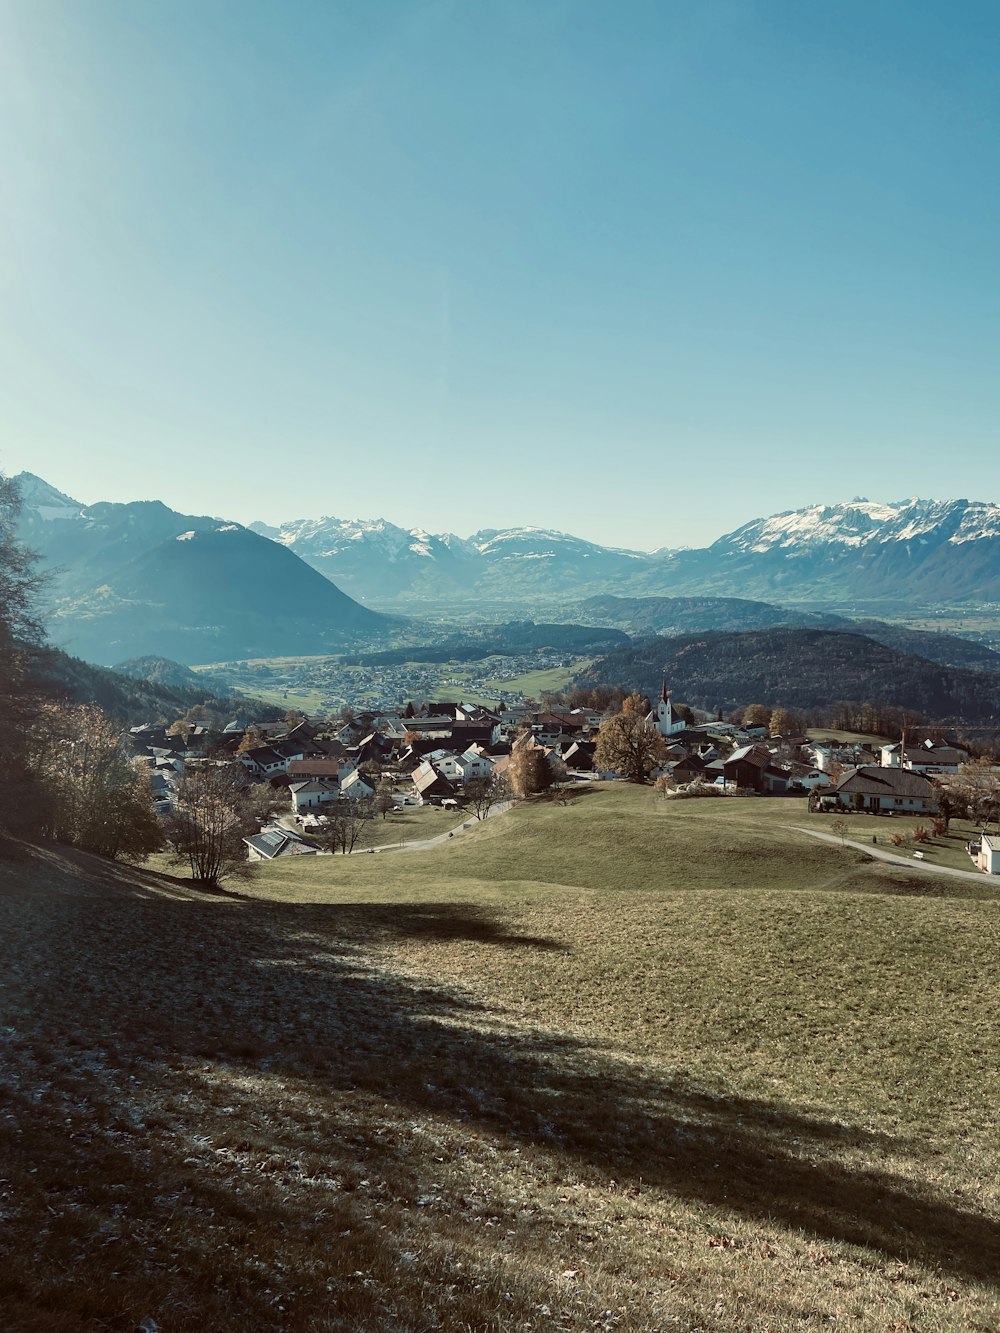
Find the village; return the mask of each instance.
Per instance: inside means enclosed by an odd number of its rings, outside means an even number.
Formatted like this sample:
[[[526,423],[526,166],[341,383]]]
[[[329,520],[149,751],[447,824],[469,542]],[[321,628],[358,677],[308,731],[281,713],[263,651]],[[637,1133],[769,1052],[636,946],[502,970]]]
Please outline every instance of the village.
[[[166,819],[176,804],[183,775],[208,767],[240,765],[247,784],[269,787],[275,795],[273,816],[243,840],[250,862],[325,851],[322,833],[348,811],[353,851],[363,822],[410,808],[432,808],[483,817],[510,801],[595,780],[618,781],[627,775],[601,761],[600,734],[609,712],[595,708],[549,709],[500,701],[494,709],[450,700],[401,709],[367,710],[324,721],[290,712],[283,721],[232,720],[219,731],[198,723],[147,723],[129,729],[134,750],[148,768],[156,813]],[[876,742],[772,733],[764,722],[695,721],[687,707],[675,708],[665,680],[658,700],[641,721],[651,743],[644,776],[663,797],[718,796],[799,796],[812,814],[925,815],[940,820],[949,806],[940,780],[956,777],[974,761],[968,748],[956,740]],[[967,847],[976,867],[987,873],[1000,873],[1000,837],[984,833]]]

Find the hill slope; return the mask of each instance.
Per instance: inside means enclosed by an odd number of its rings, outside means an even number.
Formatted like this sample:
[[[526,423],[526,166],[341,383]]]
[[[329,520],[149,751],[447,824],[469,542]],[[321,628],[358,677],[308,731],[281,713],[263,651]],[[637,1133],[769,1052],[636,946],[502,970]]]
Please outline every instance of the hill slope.
[[[205,705],[221,716],[244,718],[248,720],[264,720],[280,717],[281,710],[258,699],[214,693],[196,677],[192,686],[181,686],[164,682],[154,682],[93,665],[53,648],[32,649],[33,675],[43,693],[52,698],[74,703],[95,704],[125,725],[138,725],[145,722],[172,722],[196,705]]]
[[[166,878],[46,847],[0,868],[0,974],[4,982],[4,1101],[0,1138],[6,1190],[4,1304],[9,1329],[124,1328],[289,1330],[464,1328],[660,1333],[666,1329],[818,1331],[847,1321],[861,1333],[920,1324],[939,1333],[997,1328],[1000,1213],[996,1124],[1000,921],[984,887],[864,862],[788,829],[804,801],[654,802],[646,791],[615,783],[561,806],[527,804],[428,854],[306,858],[267,867],[238,899],[197,894]]]
[[[727,710],[754,702],[805,709],[826,707],[839,700],[874,701],[890,706],[918,711],[925,719],[991,723],[1000,718],[1000,675],[945,666],[894,649],[861,634],[805,628],[778,628],[744,633],[706,633],[695,636],[660,638],[602,657],[577,678],[579,684],[625,685],[654,696],[665,673],[677,699],[698,707]]]
[[[47,623],[53,641],[88,659],[105,664],[134,656],[161,655],[187,663],[241,657],[320,653],[382,637],[395,622],[359,604],[285,548],[237,524],[176,513],[157,501],[80,507],[31,474],[21,474],[23,505],[20,536],[41,555],[42,567],[51,573]]]

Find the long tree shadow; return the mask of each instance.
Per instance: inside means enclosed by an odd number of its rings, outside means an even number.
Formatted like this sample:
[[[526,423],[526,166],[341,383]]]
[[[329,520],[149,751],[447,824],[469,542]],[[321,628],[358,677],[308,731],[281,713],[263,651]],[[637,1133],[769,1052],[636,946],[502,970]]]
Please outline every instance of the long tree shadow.
[[[352,1090],[389,1104],[446,1116],[555,1151],[623,1182],[640,1182],[750,1218],[780,1222],[826,1240],[856,1244],[993,1285],[1000,1283],[1000,1227],[931,1186],[851,1161],[866,1152],[918,1153],[913,1143],[811,1116],[778,1102],[715,1095],[681,1075],[649,1074],[597,1044],[550,1033],[525,1034],[499,1013],[440,986],[409,983],[372,962],[372,946],[396,935],[546,951],[560,947],[556,942],[511,934],[487,908],[464,906],[328,906],[117,896],[113,901],[27,891],[3,895],[3,1023],[27,1046],[44,1030],[53,1065],[96,1050],[106,1064],[130,1070],[166,1062],[207,1061],[240,1075],[266,1068],[321,1091]],[[29,1114],[29,1104],[13,1086],[14,1113]]]

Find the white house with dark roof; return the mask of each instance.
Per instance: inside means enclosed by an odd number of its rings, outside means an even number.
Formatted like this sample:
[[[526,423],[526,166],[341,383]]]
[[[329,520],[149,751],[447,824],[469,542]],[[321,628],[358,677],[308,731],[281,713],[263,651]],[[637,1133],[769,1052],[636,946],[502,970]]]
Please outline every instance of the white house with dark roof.
[[[844,807],[878,813],[919,813],[936,814],[938,810],[936,791],[929,779],[919,772],[909,769],[871,765],[850,771],[843,776],[832,792],[821,795],[821,803],[825,806],[831,803]]]

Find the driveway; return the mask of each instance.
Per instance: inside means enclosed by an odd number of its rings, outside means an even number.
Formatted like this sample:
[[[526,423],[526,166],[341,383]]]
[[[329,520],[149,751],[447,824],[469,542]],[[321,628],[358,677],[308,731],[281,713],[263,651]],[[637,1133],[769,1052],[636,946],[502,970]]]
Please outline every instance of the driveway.
[[[989,884],[990,879],[996,879],[996,887],[1000,890],[1000,877],[985,876],[984,872],[934,865],[921,860],[886,851],[876,845],[862,843],[849,839],[845,839],[843,845],[865,853],[876,859],[904,867],[911,871],[921,871],[932,874],[944,875],[965,880],[973,880],[981,884],[985,881]],[[806,835],[829,843],[840,844],[841,840],[838,835],[796,826],[789,826]]]

